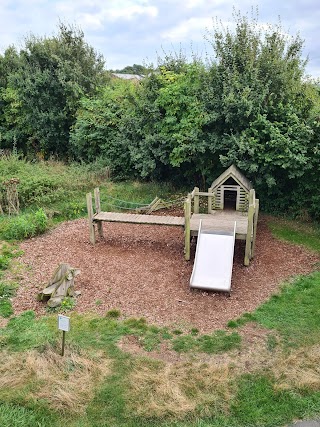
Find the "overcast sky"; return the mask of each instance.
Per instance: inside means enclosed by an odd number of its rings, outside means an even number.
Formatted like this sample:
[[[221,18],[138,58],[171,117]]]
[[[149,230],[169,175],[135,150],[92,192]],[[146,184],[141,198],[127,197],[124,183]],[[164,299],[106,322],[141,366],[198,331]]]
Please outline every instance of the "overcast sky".
[[[293,35],[299,32],[305,43],[304,55],[310,57],[306,72],[314,77],[320,77],[320,36],[318,28],[320,23],[320,0],[258,0],[254,2],[246,0],[231,1],[227,0],[0,0],[0,53],[4,51],[11,44],[21,48],[24,37],[31,33],[41,36],[45,35],[49,36],[56,32],[59,19],[64,22],[77,25],[84,31],[87,42],[103,55],[108,69],[122,68],[127,65],[157,62],[157,53],[163,56],[162,52],[179,51],[180,44],[187,52],[191,52],[191,43],[198,54],[210,53],[210,47],[204,43],[204,35],[213,25],[212,17],[220,19],[225,23],[232,21],[233,6],[243,14],[250,12],[252,7],[259,7],[259,21],[262,25],[267,23],[276,24],[280,15],[283,30]]]

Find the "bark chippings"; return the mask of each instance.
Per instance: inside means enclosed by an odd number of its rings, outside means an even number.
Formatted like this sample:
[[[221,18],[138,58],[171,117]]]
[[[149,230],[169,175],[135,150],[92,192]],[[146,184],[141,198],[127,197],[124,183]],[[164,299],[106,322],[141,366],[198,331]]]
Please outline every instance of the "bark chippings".
[[[37,294],[48,281],[57,265],[64,262],[81,269],[81,275],[75,279],[75,289],[81,292],[75,310],[80,313],[91,311],[101,315],[113,308],[118,308],[124,316],[145,317],[149,322],[183,328],[195,327],[204,332],[224,327],[227,321],[238,317],[245,312],[253,310],[277,291],[281,282],[296,274],[306,274],[312,271],[320,258],[301,247],[282,242],[273,238],[267,226],[266,219],[261,218],[258,227],[255,258],[248,267],[243,267],[244,247],[243,241],[236,243],[232,282],[232,293],[230,298],[223,294],[211,293],[189,289],[189,281],[193,266],[194,246],[190,263],[185,261],[183,255],[184,236],[182,228],[131,224],[103,223],[105,241],[98,241],[94,247],[89,242],[88,225],[85,219],[66,222],[44,235],[25,241],[20,245],[24,252],[20,260],[26,267],[21,281],[21,285],[13,302],[14,309],[16,314],[29,309],[34,310],[39,314],[44,314],[46,309],[44,304],[36,300]]]

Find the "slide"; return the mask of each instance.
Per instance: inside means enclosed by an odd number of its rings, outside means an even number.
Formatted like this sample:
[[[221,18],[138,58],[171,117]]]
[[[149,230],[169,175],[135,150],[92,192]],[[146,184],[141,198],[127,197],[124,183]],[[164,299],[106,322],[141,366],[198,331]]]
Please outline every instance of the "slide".
[[[197,245],[192,275],[190,281],[190,287],[200,289],[226,292],[230,292],[233,262],[234,249],[235,239],[236,223],[234,223],[233,231],[227,232],[220,232],[203,229],[201,219],[199,228]]]

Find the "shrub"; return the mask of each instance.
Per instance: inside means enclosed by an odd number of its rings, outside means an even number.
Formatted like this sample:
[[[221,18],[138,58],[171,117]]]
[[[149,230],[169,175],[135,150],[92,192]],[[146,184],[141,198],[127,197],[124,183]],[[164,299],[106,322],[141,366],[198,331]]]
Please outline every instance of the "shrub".
[[[16,217],[11,217],[4,220],[0,226],[0,235],[2,239],[9,240],[21,240],[27,238],[29,238],[42,233],[47,229],[48,225],[48,220],[46,215],[42,208],[33,213],[22,214]]]

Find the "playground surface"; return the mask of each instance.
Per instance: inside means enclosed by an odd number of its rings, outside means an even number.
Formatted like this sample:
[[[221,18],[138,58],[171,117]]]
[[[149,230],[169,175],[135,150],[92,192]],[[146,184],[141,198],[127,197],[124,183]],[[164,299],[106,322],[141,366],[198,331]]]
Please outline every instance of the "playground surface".
[[[21,285],[13,302],[16,315],[25,310],[35,310],[38,315],[46,313],[45,304],[36,301],[36,295],[49,280],[58,263],[65,262],[81,270],[81,274],[76,278],[75,287],[82,293],[77,299],[76,312],[94,312],[102,315],[111,309],[118,308],[124,317],[145,317],[149,322],[181,328],[197,327],[202,333],[225,327],[227,321],[238,317],[242,314],[253,310],[277,291],[281,282],[296,274],[306,274],[315,269],[315,265],[319,260],[318,256],[301,247],[282,242],[273,238],[267,226],[267,218],[263,216],[259,222],[255,257],[248,268],[243,266],[243,241],[236,241],[232,281],[232,291],[230,299],[224,294],[210,293],[199,290],[190,290],[189,283],[192,270],[195,247],[193,242],[190,262],[185,261],[183,255],[184,240],[182,227],[113,223],[103,223],[106,240],[97,242],[94,246],[90,244],[88,236],[88,222],[83,219],[63,223],[44,235],[25,241],[20,246],[24,252],[19,261],[26,267],[19,272]]]

